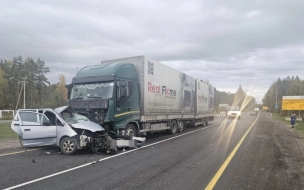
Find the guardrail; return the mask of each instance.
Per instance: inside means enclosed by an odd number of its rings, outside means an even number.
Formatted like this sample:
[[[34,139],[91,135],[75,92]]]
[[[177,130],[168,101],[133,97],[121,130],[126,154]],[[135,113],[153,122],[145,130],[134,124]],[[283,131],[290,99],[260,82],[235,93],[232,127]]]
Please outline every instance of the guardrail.
[[[215,116],[213,117],[219,117],[217,118],[222,117],[226,117],[226,113],[218,113],[213,115]]]

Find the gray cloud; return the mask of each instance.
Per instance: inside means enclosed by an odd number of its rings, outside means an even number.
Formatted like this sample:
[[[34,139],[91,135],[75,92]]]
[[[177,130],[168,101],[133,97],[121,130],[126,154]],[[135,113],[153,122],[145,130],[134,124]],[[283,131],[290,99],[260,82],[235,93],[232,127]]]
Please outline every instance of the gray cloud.
[[[68,1],[54,0],[44,1],[25,0],[13,1],[7,0],[1,2],[0,11],[0,59],[8,59],[20,55],[33,57],[34,59],[41,58],[52,71],[47,75],[52,83],[58,82],[58,74],[63,73],[69,83],[77,70],[87,65],[98,64],[103,60],[142,55],[148,56],[201,79],[208,80],[220,90],[235,92],[240,84],[260,102],[269,85],[279,77],[283,78],[289,75],[297,75],[302,77],[304,50],[302,15],[304,10],[304,2],[283,0],[227,1],[104,1],[95,0],[87,1],[72,0]]]

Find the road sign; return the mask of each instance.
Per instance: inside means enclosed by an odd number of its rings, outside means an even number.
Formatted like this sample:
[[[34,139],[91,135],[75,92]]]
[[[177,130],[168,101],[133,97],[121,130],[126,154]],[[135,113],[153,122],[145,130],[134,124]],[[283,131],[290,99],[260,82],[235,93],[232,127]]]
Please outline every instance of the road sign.
[[[220,109],[221,107],[225,108],[228,107],[228,104],[219,104]]]
[[[282,110],[304,110],[304,96],[283,96],[282,103]]]
[[[280,107],[279,106],[277,103],[275,106],[276,109]]]

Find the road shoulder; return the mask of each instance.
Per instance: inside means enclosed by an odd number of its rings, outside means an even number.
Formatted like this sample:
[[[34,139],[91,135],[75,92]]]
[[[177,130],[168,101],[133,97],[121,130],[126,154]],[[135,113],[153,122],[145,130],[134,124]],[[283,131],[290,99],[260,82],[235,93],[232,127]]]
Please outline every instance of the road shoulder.
[[[304,186],[304,143],[299,137],[297,133],[286,124],[271,118],[269,114],[262,113],[258,121],[248,137],[247,142],[243,145],[242,149],[238,152],[239,156],[231,164],[223,177],[222,181],[216,187],[216,189],[226,188],[224,189],[302,189]]]

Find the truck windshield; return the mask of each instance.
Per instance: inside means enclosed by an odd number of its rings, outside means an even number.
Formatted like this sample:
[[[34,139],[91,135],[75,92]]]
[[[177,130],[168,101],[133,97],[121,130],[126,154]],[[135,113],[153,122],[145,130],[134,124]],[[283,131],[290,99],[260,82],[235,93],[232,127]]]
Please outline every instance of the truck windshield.
[[[106,83],[97,83],[73,85],[73,87],[71,93],[71,99],[80,98],[91,98],[89,97],[95,98],[93,97],[107,99],[112,98],[113,94],[114,82],[108,82]]]

